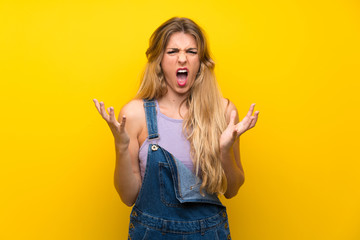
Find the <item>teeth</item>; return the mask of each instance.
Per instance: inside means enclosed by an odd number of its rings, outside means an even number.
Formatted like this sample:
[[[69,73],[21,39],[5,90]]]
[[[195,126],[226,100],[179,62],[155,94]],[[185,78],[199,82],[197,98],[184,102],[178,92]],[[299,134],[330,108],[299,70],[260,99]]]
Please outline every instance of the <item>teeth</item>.
[[[178,73],[187,73],[187,70],[179,70]]]

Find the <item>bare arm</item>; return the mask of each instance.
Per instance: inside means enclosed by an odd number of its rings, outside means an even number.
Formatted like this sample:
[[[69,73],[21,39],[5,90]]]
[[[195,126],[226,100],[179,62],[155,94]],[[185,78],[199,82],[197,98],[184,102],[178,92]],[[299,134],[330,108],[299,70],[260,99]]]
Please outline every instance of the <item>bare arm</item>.
[[[220,141],[220,146],[222,166],[225,172],[227,180],[227,189],[224,195],[226,198],[230,198],[234,197],[245,180],[244,173],[241,163],[240,158],[240,140],[239,136],[251,128],[254,127],[258,118],[259,111],[255,112],[254,116],[252,116],[255,104],[252,104],[248,113],[240,123],[235,105],[230,102],[230,103],[227,109],[227,116],[228,126],[222,134]]]
[[[116,159],[114,177],[114,185],[122,200],[126,205],[131,206],[135,203],[137,196],[141,186],[141,179],[138,156],[139,147],[138,136],[141,130],[141,126],[140,122],[141,116],[139,116],[139,104],[136,100],[129,103],[123,107],[119,114],[118,120],[115,119],[114,110],[112,107],[108,108],[109,116],[106,112],[103,102],[98,103],[96,99],[94,99],[95,104],[103,118],[106,120],[114,136]]]

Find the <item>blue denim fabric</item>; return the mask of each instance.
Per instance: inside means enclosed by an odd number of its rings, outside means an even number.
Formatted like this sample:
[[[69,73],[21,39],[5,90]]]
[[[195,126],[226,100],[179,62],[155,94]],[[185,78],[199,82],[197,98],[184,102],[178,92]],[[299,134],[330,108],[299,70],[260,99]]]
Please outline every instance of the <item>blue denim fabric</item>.
[[[141,189],[130,216],[129,233],[129,239],[136,240],[150,239],[193,240],[216,240],[231,239],[226,208],[222,205],[217,196],[208,194],[204,190],[204,195],[199,194],[199,188],[201,184],[201,180],[197,177],[181,162],[165,149],[158,145],[150,142],[148,150],[148,154],[147,163]],[[144,100],[144,105],[149,137],[149,141],[159,137],[157,129],[156,106],[154,101],[150,100]]]
[[[201,179],[191,172],[182,162],[178,160],[173,156],[171,155],[173,159],[167,159],[173,174],[173,180],[176,186],[175,189],[176,198],[182,203],[187,202],[198,202],[216,204],[222,206],[222,204],[216,195],[211,195],[204,191],[200,195],[200,187],[202,183]]]
[[[154,101],[144,100],[144,106],[146,115],[146,119],[148,131],[149,134],[148,137],[150,139],[158,138],[158,133],[156,117],[156,104]],[[155,119],[156,120],[152,119],[155,115]]]

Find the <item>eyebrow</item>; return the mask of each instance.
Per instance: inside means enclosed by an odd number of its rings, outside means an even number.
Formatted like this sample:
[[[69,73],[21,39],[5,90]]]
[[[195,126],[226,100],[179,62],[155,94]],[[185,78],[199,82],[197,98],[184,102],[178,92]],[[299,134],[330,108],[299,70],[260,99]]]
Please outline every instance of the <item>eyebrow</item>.
[[[179,50],[179,48],[166,48],[168,49],[175,50]],[[189,49],[185,49],[188,50],[197,50],[197,48],[187,48]]]

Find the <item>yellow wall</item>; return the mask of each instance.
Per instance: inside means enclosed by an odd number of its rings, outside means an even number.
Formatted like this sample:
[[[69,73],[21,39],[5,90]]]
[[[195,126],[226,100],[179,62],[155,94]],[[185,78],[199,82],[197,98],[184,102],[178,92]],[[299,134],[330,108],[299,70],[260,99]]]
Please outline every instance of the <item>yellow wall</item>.
[[[0,98],[1,102],[0,189],[0,239],[68,239],[105,240],[126,239],[130,208],[122,204],[113,185],[113,175],[115,154],[111,132],[94,107],[92,99],[96,98],[115,108],[116,113],[136,92],[141,72],[146,61],[145,53],[150,35],[162,22],[175,15],[191,17],[206,30],[216,63],[216,74],[224,95],[234,102],[243,117],[253,101],[260,112],[257,127],[241,137],[241,155],[246,177],[245,183],[235,198],[224,201],[228,208],[233,239],[252,240],[336,240],[360,240],[359,86],[360,78],[360,2],[355,0],[305,1],[300,0],[246,1],[145,1],[138,2],[101,0],[35,1],[0,0]]]

